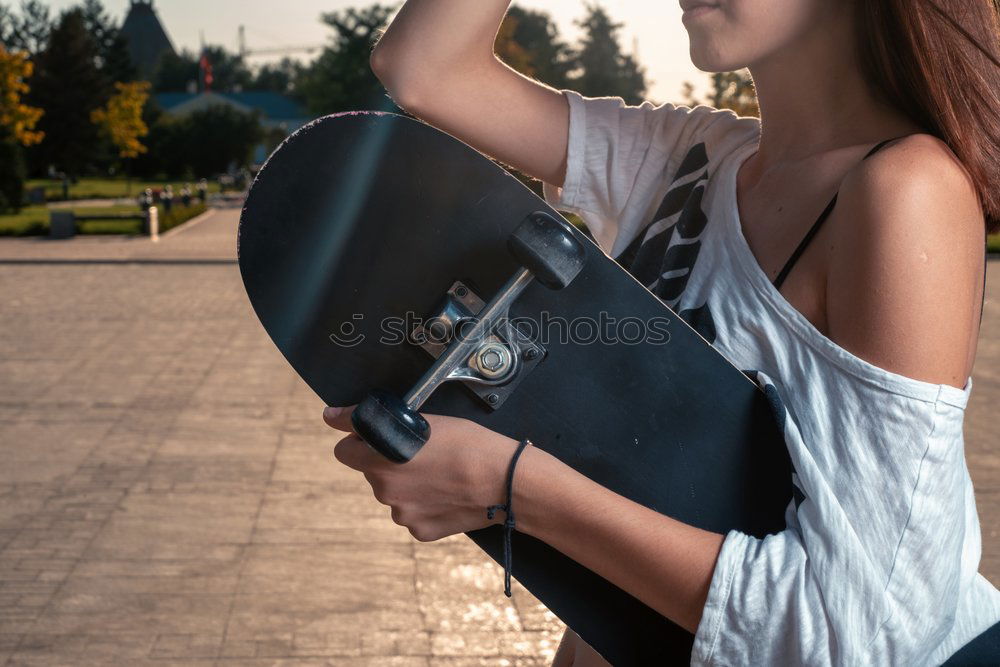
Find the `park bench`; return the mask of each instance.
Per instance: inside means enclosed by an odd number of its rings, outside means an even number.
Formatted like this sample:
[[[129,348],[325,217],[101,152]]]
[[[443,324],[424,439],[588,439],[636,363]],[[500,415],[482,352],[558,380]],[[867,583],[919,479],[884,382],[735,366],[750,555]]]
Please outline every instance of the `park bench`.
[[[80,215],[71,210],[54,209],[50,210],[50,222],[49,237],[53,239],[62,239],[75,237],[77,223],[92,220],[137,220],[141,222],[142,226],[141,230],[143,234],[148,234],[155,240],[158,236],[158,221],[157,208],[154,206],[143,212],[129,213],[96,214],[92,215],[85,214]]]

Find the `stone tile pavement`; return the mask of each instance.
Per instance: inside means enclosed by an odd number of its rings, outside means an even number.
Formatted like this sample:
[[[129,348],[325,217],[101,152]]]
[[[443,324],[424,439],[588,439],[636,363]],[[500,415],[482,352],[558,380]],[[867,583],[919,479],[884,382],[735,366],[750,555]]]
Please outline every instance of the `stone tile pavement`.
[[[236,210],[221,211],[155,245],[146,240],[2,241],[0,250],[0,664],[263,665],[548,665],[562,630],[560,622],[519,586],[512,601],[502,595],[502,571],[461,535],[431,544],[416,543],[371,496],[364,479],[331,458],[335,436],[320,422],[321,403],[287,366],[251,313],[233,259]],[[976,486],[984,532],[983,573],[1000,583],[1000,462],[994,418],[1000,398],[1000,299],[988,299],[967,431],[967,456]],[[1000,263],[990,263],[992,294],[1000,288]]]
[[[502,571],[462,535],[432,544],[417,544],[372,497],[363,477],[332,459],[335,436],[321,421],[322,404],[286,365],[252,315],[234,262],[236,210],[226,210],[156,244],[144,239],[13,240],[0,243],[0,570],[0,664],[148,664],[525,665],[547,665],[563,626],[522,588],[511,601],[502,594]]]

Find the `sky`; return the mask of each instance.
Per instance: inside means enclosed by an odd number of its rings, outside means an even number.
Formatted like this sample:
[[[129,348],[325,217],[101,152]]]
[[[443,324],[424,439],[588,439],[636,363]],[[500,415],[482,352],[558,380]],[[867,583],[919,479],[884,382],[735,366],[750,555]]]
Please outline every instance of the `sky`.
[[[206,43],[217,44],[236,51],[238,26],[244,24],[248,49],[322,44],[329,38],[329,30],[319,22],[320,13],[327,11],[370,4],[370,0],[288,0],[278,3],[273,0],[154,0],[154,6],[175,47],[197,50],[203,34]],[[677,0],[599,0],[615,21],[625,23],[620,34],[624,51],[631,53],[634,45],[638,47],[639,62],[646,67],[647,81],[652,81],[646,98],[659,102],[683,102],[682,85],[685,80],[694,83],[697,94],[703,94],[708,86],[708,75],[696,69],[689,60],[687,34],[680,20],[681,13]],[[584,0],[516,0],[522,7],[548,12],[558,25],[561,37],[573,42],[580,31],[572,22],[584,14]],[[119,22],[124,16],[130,0],[103,0],[105,7]],[[58,11],[77,4],[77,0],[49,0],[48,5]],[[304,60],[313,56],[300,52],[291,55]],[[250,57],[250,63],[262,62],[261,57]]]

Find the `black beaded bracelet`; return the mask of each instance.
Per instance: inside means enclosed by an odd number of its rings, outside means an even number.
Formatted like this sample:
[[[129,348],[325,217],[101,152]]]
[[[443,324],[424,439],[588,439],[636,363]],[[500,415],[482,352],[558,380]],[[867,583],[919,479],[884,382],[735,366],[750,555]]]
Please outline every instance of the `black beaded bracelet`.
[[[487,519],[493,519],[496,511],[501,510],[506,511],[506,518],[504,522],[504,559],[505,581],[504,593],[507,597],[511,597],[511,534],[515,527],[515,520],[512,505],[512,488],[515,466],[524,448],[531,443],[528,439],[523,439],[519,444],[510,462],[506,482],[506,503],[494,505],[487,508]]]

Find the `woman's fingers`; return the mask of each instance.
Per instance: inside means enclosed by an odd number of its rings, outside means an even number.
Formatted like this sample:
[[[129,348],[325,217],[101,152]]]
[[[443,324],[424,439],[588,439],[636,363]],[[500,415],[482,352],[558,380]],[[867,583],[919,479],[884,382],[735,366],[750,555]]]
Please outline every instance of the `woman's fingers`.
[[[356,406],[340,407],[327,406],[323,412],[323,419],[329,426],[335,429],[347,432],[352,432],[351,415]]]
[[[382,457],[357,436],[351,435],[340,440],[334,447],[334,455],[336,459],[345,465],[359,471],[364,472],[372,468]]]

